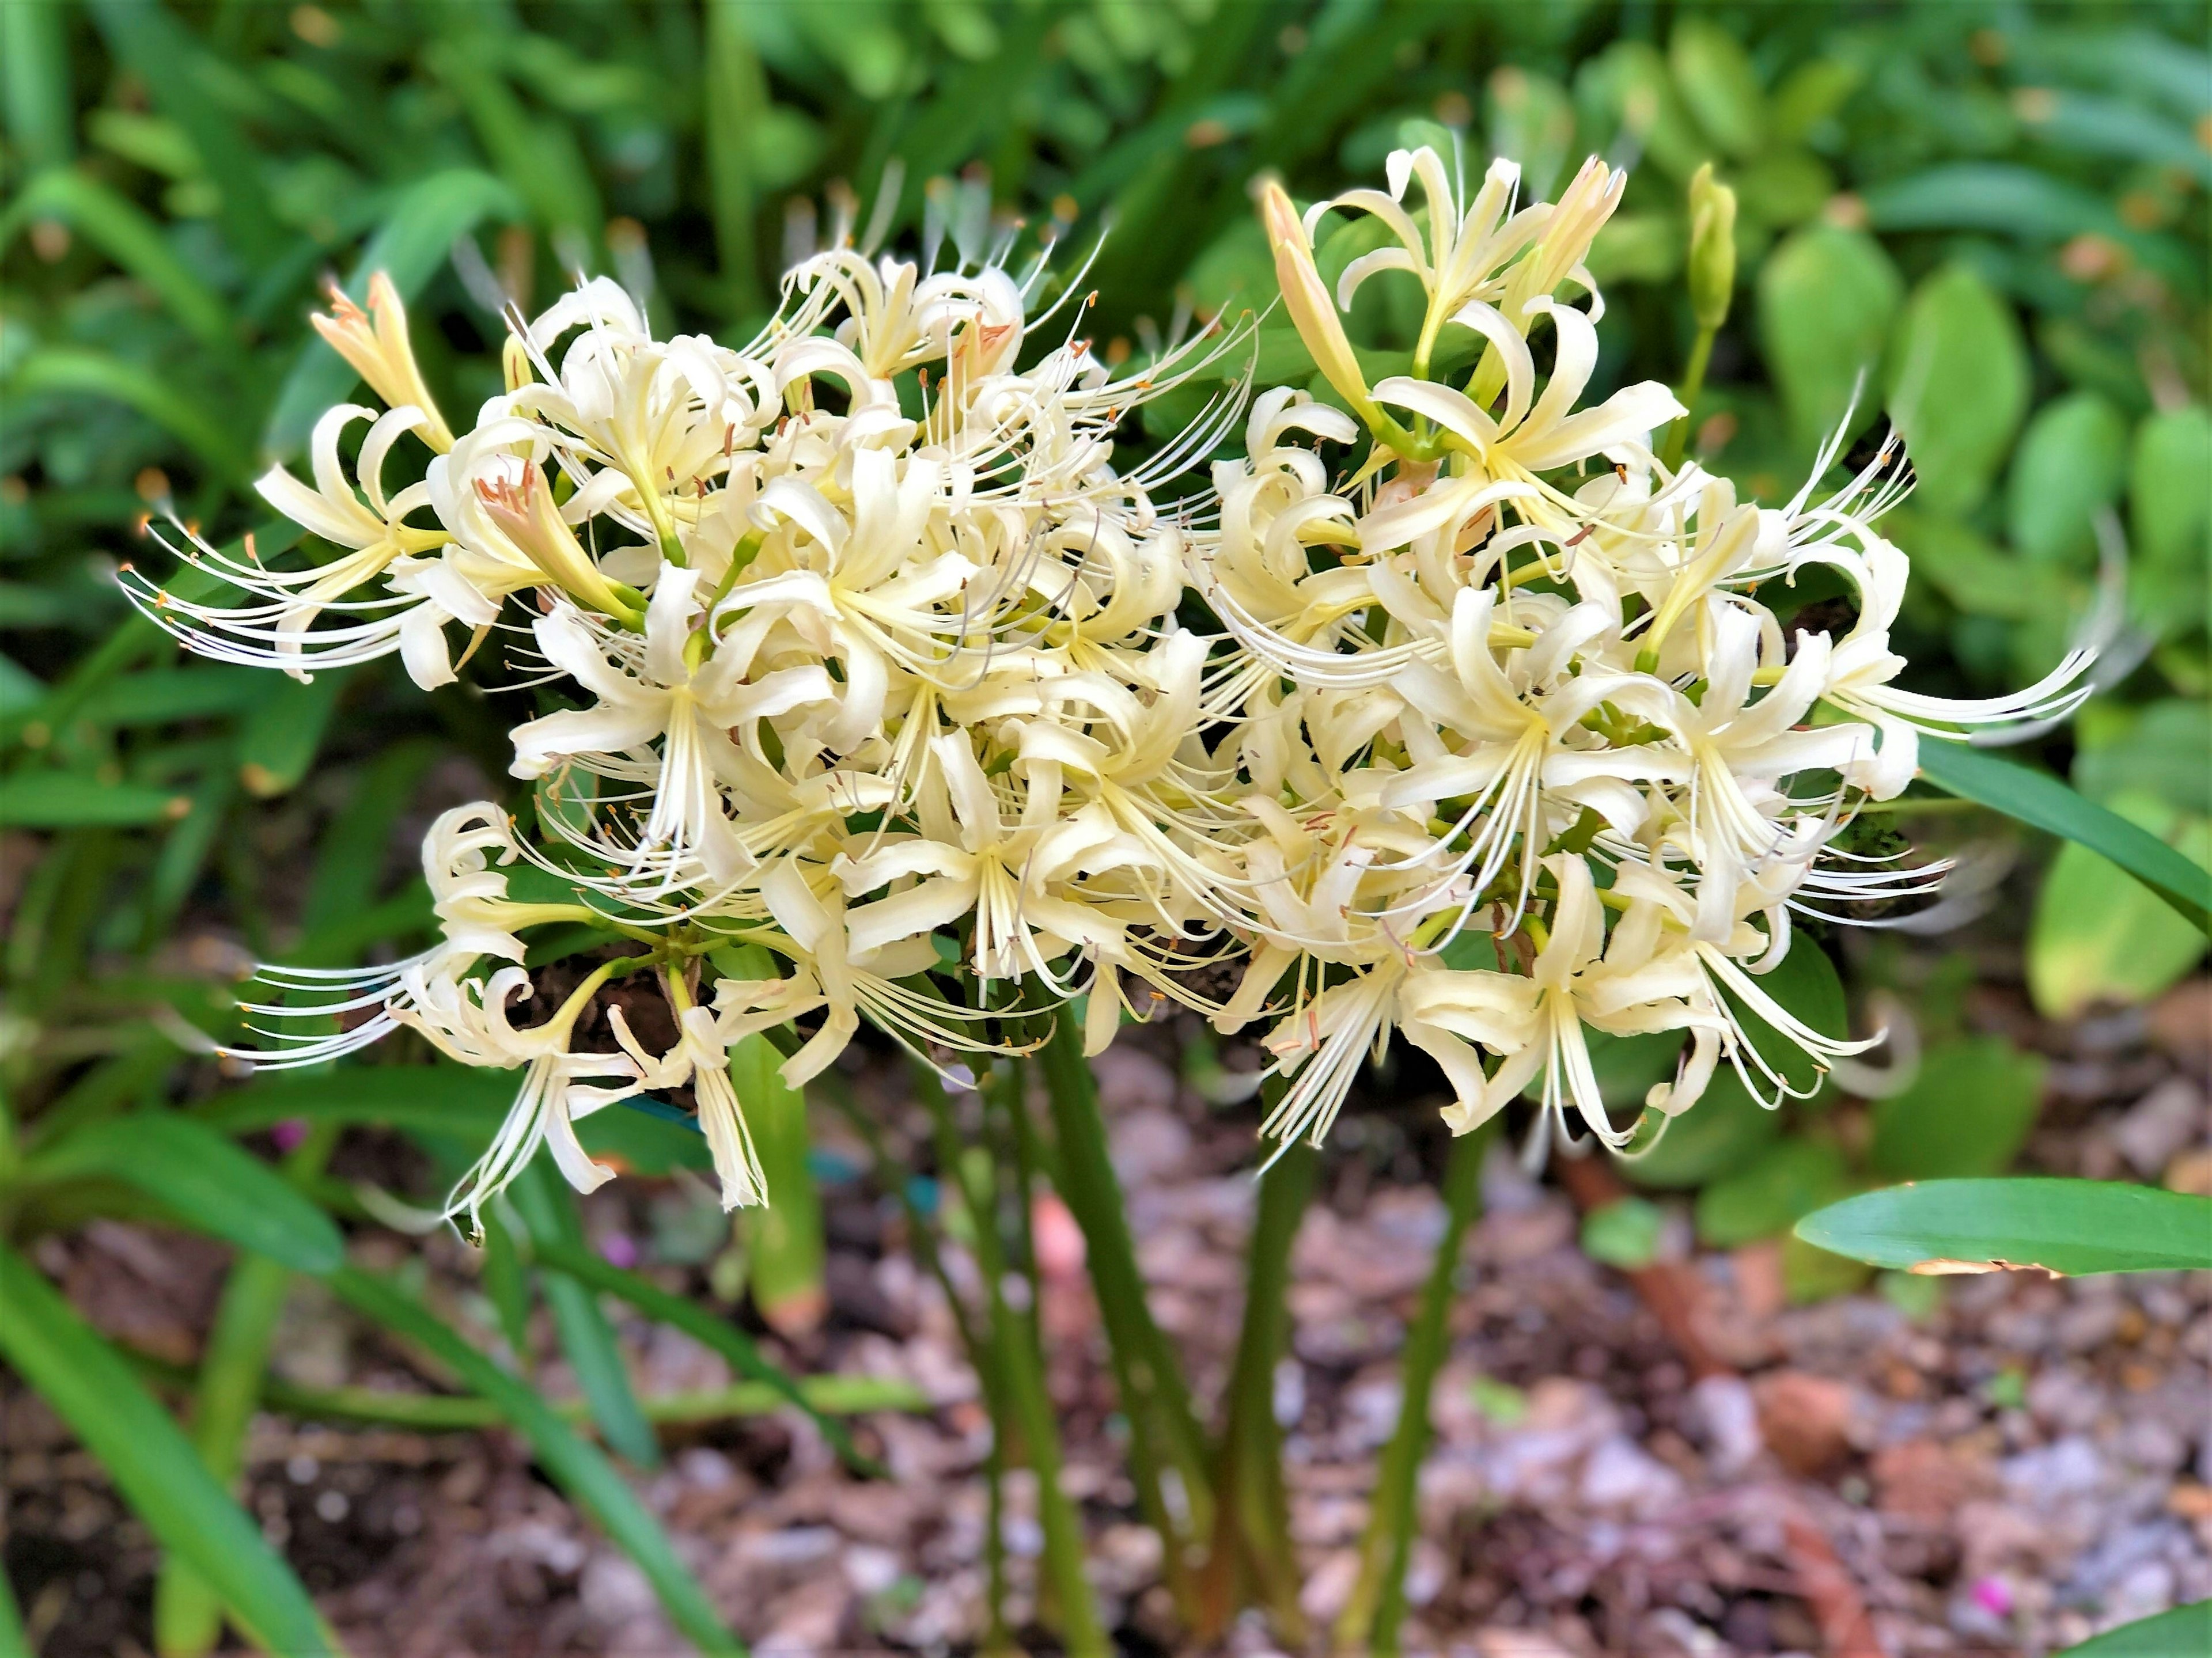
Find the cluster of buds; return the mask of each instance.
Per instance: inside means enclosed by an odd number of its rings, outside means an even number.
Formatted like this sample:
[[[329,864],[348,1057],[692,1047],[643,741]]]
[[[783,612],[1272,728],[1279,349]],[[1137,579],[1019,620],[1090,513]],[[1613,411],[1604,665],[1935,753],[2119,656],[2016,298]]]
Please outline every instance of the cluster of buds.
[[[1114,429],[1135,405],[1251,355],[1249,327],[1208,332],[1117,377],[1073,336],[1035,351],[1044,253],[1016,276],[1006,249],[934,271],[839,245],[792,270],[777,319],[739,349],[695,336],[659,342],[613,283],[589,281],[533,321],[511,316],[506,386],[457,437],[430,403],[388,288],[319,325],[390,405],[332,409],[313,433],[313,486],[273,470],[261,493],[338,556],[283,572],[191,545],[247,602],[190,604],[140,585],[139,603],[195,650],[301,674],[395,652],[425,688],[454,677],[456,629],[515,635],[509,656],[568,703],[514,729],[512,771],[534,786],[521,819],[484,803],[447,814],[423,851],[443,941],[410,961],[349,976],[269,970],[259,1065],[320,1064],[404,1024],[462,1063],[527,1069],[506,1127],[451,1200],[471,1216],[545,1143],[580,1189],[610,1177],[575,1137],[578,1116],[641,1090],[690,1087],[728,1206],[767,1199],[725,1054],[749,1034],[775,1032],[794,1087],[832,1064],[866,1019],[933,1060],[1008,1052],[1027,1017],[1069,1003],[1094,1054],[1126,1017],[1177,1001],[1231,1032],[1258,1021],[1284,1088],[1264,1130],[1284,1141],[1324,1133],[1364,1060],[1399,1035],[1443,1067],[1460,1132],[1526,1092],[1541,1101],[1536,1135],[1628,1141],[1597,1093],[1584,1032],[1684,1032],[1681,1063],[1645,1102],[1656,1121],[1689,1108],[1723,1062],[1771,1101],[1791,1084],[1744,1034],[1747,1011],[1824,1062],[1864,1048],[1808,1029],[1759,988],[1791,945],[1790,914],[1927,890],[1936,872],[1852,862],[1830,846],[1861,802],[1894,797],[1914,774],[1917,735],[2047,717],[2071,705],[2081,658],[2019,697],[1959,705],[1899,691],[1889,640],[1907,562],[1872,526],[1903,486],[1891,450],[1831,496],[1762,509],[1694,465],[1664,466],[1650,440],[1683,410],[1664,386],[1634,385],[1584,410],[1602,303],[1582,262],[1619,197],[1621,175],[1593,161],[1555,203],[1516,207],[1516,171],[1498,162],[1469,197],[1426,149],[1390,157],[1388,191],[1355,191],[1299,215],[1279,189],[1263,195],[1286,311],[1343,406],[1239,380],[1142,466],[1115,470]],[[1360,285],[1386,271],[1418,281],[1428,302],[1410,374],[1369,383],[1340,319]],[[1814,563],[1839,568],[1858,596],[1849,634],[1785,633],[1761,601]],[[604,985],[647,975],[666,999],[675,1045],[652,1052],[611,1005],[604,1052],[574,1052],[573,1035]],[[512,1015],[536,994],[524,936],[540,927],[600,944],[545,1018],[520,1028]],[[1375,215],[1395,237],[1324,284],[1310,237],[1330,210]],[[1480,354],[1463,386],[1430,374],[1448,327],[1471,331]],[[380,474],[410,431],[432,452],[422,482],[387,495]],[[1243,419],[1246,452],[1165,506],[1168,483],[1223,449]],[[349,480],[340,437],[369,419]]]

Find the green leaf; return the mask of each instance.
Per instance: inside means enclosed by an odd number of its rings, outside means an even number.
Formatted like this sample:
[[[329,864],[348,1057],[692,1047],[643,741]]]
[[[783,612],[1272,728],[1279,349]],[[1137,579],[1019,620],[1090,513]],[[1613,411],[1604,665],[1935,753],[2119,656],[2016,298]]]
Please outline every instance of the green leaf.
[[[24,1180],[54,1181],[99,1176],[122,1181],[154,1199],[192,1228],[266,1256],[303,1273],[327,1273],[343,1260],[343,1241],[329,1218],[271,1169],[196,1119],[169,1111],[146,1111],[85,1125],[39,1153],[20,1171]]]
[[[9,378],[5,391],[11,399],[43,392],[96,397],[130,407],[180,440],[217,475],[230,483],[242,483],[251,471],[250,456],[231,427],[146,366],[94,349],[56,344],[36,350]]]
[[[2000,1035],[1976,1035],[1937,1045],[1925,1053],[1911,1084],[1900,1092],[1873,1102],[1869,1164],[1879,1174],[1894,1180],[1999,1174],[2011,1163],[2032,1127],[2039,1108],[2045,1064],[2040,1056],[2015,1049]]]
[[[2027,349],[2010,305],[1970,266],[1954,263],[1929,276],[1915,289],[1902,317],[1890,353],[1887,402],[1892,417],[1905,437],[1917,481],[1916,500],[1929,509],[1950,515],[1966,512],[1980,501],[2003,461],[2028,403],[2030,371]]]
[[[343,288],[357,303],[365,301],[369,276],[386,270],[402,301],[412,301],[448,258],[454,242],[488,216],[510,222],[522,216],[521,203],[505,183],[479,170],[463,168],[436,173],[410,186],[366,247]],[[319,337],[304,343],[280,392],[263,439],[264,448],[278,459],[295,454],[303,446],[315,420],[359,382],[356,372]]]
[[[284,675],[265,674],[266,689],[240,731],[238,751],[239,780],[250,793],[264,799],[289,791],[305,779],[351,671],[327,669],[313,673],[304,683]]]
[[[538,1461],[558,1485],[598,1523],[645,1573],[674,1625],[705,1654],[740,1655],[745,1649],[726,1629],[701,1586],[680,1560],[665,1533],[603,1455],[575,1434],[529,1385],[504,1370],[410,1297],[380,1277],[344,1267],[326,1279],[334,1292],[368,1317],[424,1348],[475,1391],[496,1405],[509,1423],[530,1442]]]
[[[250,708],[270,695],[273,679],[266,671],[226,663],[185,667],[157,668],[114,679],[95,690],[83,703],[82,716],[96,724],[132,726],[234,714]]]
[[[2007,163],[1960,162],[1942,165],[1911,177],[1869,188],[1863,197],[1872,228],[1884,232],[1936,229],[1978,229],[2039,241],[2058,241],[2085,232],[2112,234],[2121,229],[2117,216],[2105,197],[2029,167]]]
[[[230,319],[222,300],[172,248],[159,223],[134,203],[84,173],[62,169],[34,177],[0,218],[0,249],[4,249],[21,228],[44,219],[66,223],[159,297],[188,330],[204,343],[221,350],[232,342]]]
[[[1742,159],[1756,155],[1765,140],[1767,125],[1765,99],[1748,54],[1732,34],[1715,22],[1692,15],[1677,24],[1668,42],[1668,59],[1680,94],[1706,134],[1726,153]]]
[[[2089,847],[2143,883],[2203,932],[2212,932],[2212,874],[2138,826],[2096,805],[2059,781],[1963,744],[1923,739],[1919,745],[1920,774],[1930,783],[1957,797],[1972,799],[2032,826]]]
[[[1831,1143],[1792,1138],[1772,1145],[1754,1160],[1699,1192],[1695,1211],[1698,1236],[1709,1246],[1727,1248],[1783,1232],[1805,1214],[1849,1193],[1853,1182],[1842,1151]]]
[[[554,1273],[541,1284],[561,1345],[593,1419],[607,1445],[639,1467],[656,1467],[660,1461],[659,1443],[638,1402],[613,1329],[592,1291],[576,1280]],[[510,1189],[511,1201],[534,1240],[562,1244],[579,1249],[586,1247],[574,1196],[545,1156],[536,1158]]]
[[[303,1587],[253,1522],[222,1489],[174,1422],[146,1392],[125,1362],[83,1323],[59,1293],[22,1258],[0,1244],[0,1353],[82,1442],[160,1544],[187,1560],[221,1595],[234,1620],[268,1651],[287,1655],[336,1654],[335,1646]]]
[[[465,1139],[486,1139],[503,1116],[517,1090],[514,1073],[447,1064],[427,1066],[371,1066],[344,1067],[320,1074],[280,1074],[217,1096],[196,1109],[196,1119],[226,1134],[246,1133],[295,1118],[440,1132]]]
[[[2118,500],[2127,468],[2128,431],[2124,419],[2110,404],[2094,392],[2080,392],[2058,398],[2039,410],[2021,440],[2013,461],[2006,501],[2008,533],[2014,546],[2027,557],[2047,562],[2071,562],[2087,566],[2094,552],[2094,515]]]
[[[1799,229],[1774,250],[1760,270],[1758,288],[1759,334],[1765,358],[1787,412],[1793,438],[1802,451],[1811,452],[1842,420],[1863,374],[1878,362],[1903,286],[1888,254],[1869,236],[1824,223]],[[1873,416],[1873,398],[1862,396],[1853,422],[1855,430]]]
[[[757,1307],[772,1327],[790,1335],[817,1326],[829,1304],[824,1282],[826,1250],[820,1194],[809,1163],[810,1142],[805,1096],[785,1084],[779,1072],[783,1057],[763,1035],[754,1034],[743,1038],[728,1054],[728,1072],[756,1144],[769,1195],[769,1203],[743,1213],[751,1289]]]
[[[98,826],[134,826],[174,821],[191,809],[191,796],[173,790],[106,780],[78,773],[52,771],[16,771],[0,781],[0,826],[33,829],[53,829]]]
[[[2212,523],[2212,490],[2204,486],[2212,475],[2212,415],[2200,404],[2153,414],[2142,422],[2135,434],[2129,478],[2130,526],[2136,554],[2152,564],[2190,564],[2202,575],[2208,523]]]
[[[533,1242],[534,1259],[538,1266],[567,1275],[593,1290],[624,1299],[658,1322],[667,1324],[720,1353],[740,1375],[775,1388],[787,1401],[808,1415],[841,1458],[857,1471],[879,1478],[885,1473],[879,1463],[859,1451],[844,1426],[816,1409],[791,1376],[764,1357],[744,1332],[694,1303],[665,1291],[641,1276],[617,1268],[591,1251],[561,1242],[540,1240]]]
[[[75,150],[71,73],[67,37],[68,10],[60,5],[0,5],[0,93],[5,93],[6,131],[27,167],[38,169],[62,167],[72,159]]]
[[[2201,1600],[2112,1629],[2058,1655],[2058,1658],[2193,1658],[2212,1649],[2212,1600]]]
[[[2070,842],[2061,847],[2039,890],[2027,945],[2027,980],[2037,1011],[2051,1018],[2071,1020],[2100,1001],[2132,1006],[2151,1000],[2179,980],[2205,955],[2209,939],[2141,884],[2085,846]],[[2199,865],[2212,865],[2212,822],[2202,817],[2184,821],[2169,806],[2152,797],[2124,794],[2112,804],[2118,813],[2177,845]]]
[[[1579,1238],[1583,1253],[1594,1260],[1630,1270],[1649,1265],[1656,1257],[1664,1218],[1662,1211],[1648,1199],[1627,1196],[1590,1211],[1583,1219]]]
[[[2212,1268],[2212,1199],[2131,1184],[2050,1178],[1929,1181],[1862,1193],[1818,1212],[1797,1224],[1796,1236],[1814,1245],[1875,1265],[1935,1274],[2031,1266],[2069,1275]]]

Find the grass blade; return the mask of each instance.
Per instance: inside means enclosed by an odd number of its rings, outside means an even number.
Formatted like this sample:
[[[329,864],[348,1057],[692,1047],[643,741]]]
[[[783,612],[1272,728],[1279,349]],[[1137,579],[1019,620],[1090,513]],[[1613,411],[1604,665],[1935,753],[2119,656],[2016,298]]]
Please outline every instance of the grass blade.
[[[114,263],[158,295],[182,325],[204,343],[220,350],[232,343],[230,319],[223,301],[171,248],[158,222],[135,203],[84,173],[67,170],[46,173],[33,179],[0,219],[0,250],[4,250],[19,229],[33,222],[49,219],[65,223],[105,252]],[[58,12],[58,8],[33,5],[4,9],[10,21],[24,12]]]
[[[2135,877],[2203,931],[2212,933],[2212,874],[2142,828],[2099,805],[2058,780],[1962,744],[1923,739],[1919,745],[1920,771],[1928,780],[1951,794],[1978,802],[2017,820],[2089,847]]]
[[[652,1468],[660,1462],[659,1444],[635,1395],[612,1327],[591,1290],[575,1279],[556,1273],[542,1278],[541,1285],[560,1343],[605,1444],[639,1467]],[[510,1190],[513,1206],[533,1238],[565,1244],[580,1250],[586,1248],[574,1197],[544,1157],[535,1161]]]
[[[180,1429],[143,1388],[127,1363],[81,1321],[62,1296],[29,1264],[0,1244],[0,1353],[82,1440],[160,1543],[191,1564],[220,1594],[233,1617],[265,1649],[288,1656],[337,1653],[338,1649],[297,1577],[210,1473]]]
[[[623,1299],[657,1321],[679,1330],[720,1354],[740,1375],[774,1388],[787,1402],[809,1416],[842,1460],[856,1471],[874,1477],[889,1477],[881,1464],[858,1450],[845,1426],[828,1417],[811,1402],[797,1380],[765,1357],[744,1333],[704,1309],[659,1288],[647,1278],[612,1266],[589,1250],[558,1241],[533,1241],[537,1265],[574,1278],[592,1290]]]
[[[263,1392],[270,1348],[292,1281],[289,1269],[264,1256],[249,1254],[237,1260],[224,1288],[193,1394],[190,1436],[212,1476],[232,1490],[242,1469],[246,1436],[257,1402]],[[221,1633],[221,1600],[204,1578],[173,1554],[164,1560],[155,1587],[154,1617],[156,1650],[165,1658],[198,1658],[213,1649]],[[295,1175],[319,1174],[337,1139],[337,1126],[319,1125],[287,1158],[287,1173]]]
[[[667,1535],[605,1456],[572,1430],[547,1401],[474,1347],[416,1301],[381,1278],[352,1268],[342,1268],[326,1279],[334,1291],[356,1310],[424,1348],[500,1410],[507,1421],[530,1441],[538,1461],[563,1491],[584,1509],[646,1574],[675,1627],[708,1655],[742,1655],[745,1649],[728,1631],[695,1577],[678,1558]]]
[[[324,1274],[341,1264],[343,1240],[329,1218],[272,1169],[197,1120],[167,1111],[148,1111],[89,1124],[57,1142],[26,1164],[20,1174],[25,1181],[56,1181],[75,1178],[103,1177],[121,1181],[152,1198],[193,1228],[308,1274]]]
[[[27,167],[35,169],[64,166],[75,153],[75,118],[72,106],[73,82],[68,51],[69,9],[58,4],[0,5],[0,92],[5,92],[7,132]]]
[[[2057,1178],[1929,1180],[1865,1193],[1819,1210],[1796,1224],[1796,1236],[1820,1248],[1874,1265],[1932,1275],[2030,1266],[2067,1275],[2212,1268],[2212,1199],[2128,1183]]]
[[[149,368],[94,349],[54,345],[35,352],[10,376],[6,391],[12,399],[43,392],[90,396],[122,403],[173,435],[218,475],[234,483],[243,483],[251,470],[250,457],[227,427]]]
[[[191,796],[169,789],[105,781],[87,774],[57,771],[20,771],[9,775],[0,791],[0,828],[61,829],[90,826],[137,826],[174,821],[190,811]]]

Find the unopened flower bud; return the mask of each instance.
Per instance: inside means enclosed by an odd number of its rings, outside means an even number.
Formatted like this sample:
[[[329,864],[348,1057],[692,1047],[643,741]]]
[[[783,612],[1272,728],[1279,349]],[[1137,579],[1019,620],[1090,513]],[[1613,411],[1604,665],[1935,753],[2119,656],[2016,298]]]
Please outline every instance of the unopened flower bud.
[[[1293,203],[1280,185],[1271,182],[1263,188],[1261,203],[1261,216],[1271,245],[1285,306],[1299,335],[1328,381],[1371,427],[1384,420],[1372,399],[1334,302],[1316,268],[1311,245]]]
[[[417,430],[433,449],[442,454],[452,449],[454,437],[428,392],[411,349],[404,308],[386,274],[380,270],[370,277],[366,313],[341,290],[331,288],[330,316],[316,315],[310,319],[318,332],[367,382],[389,408],[412,405],[422,410],[428,419]]]
[[[1734,189],[1716,181],[1710,161],[1699,168],[1689,184],[1690,235],[1687,281],[1693,313],[1699,330],[1716,332],[1725,321],[1730,309],[1735,277],[1736,258],[1735,235],[1736,199]]]

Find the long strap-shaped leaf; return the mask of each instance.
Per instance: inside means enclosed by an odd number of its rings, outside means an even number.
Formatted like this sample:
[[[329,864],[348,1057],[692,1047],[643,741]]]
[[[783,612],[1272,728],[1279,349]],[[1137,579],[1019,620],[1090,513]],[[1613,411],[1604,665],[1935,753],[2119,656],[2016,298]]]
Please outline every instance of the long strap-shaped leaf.
[[[1959,743],[1924,740],[1918,745],[1921,774],[1938,787],[2090,848],[2131,874],[2202,930],[2212,934],[2212,874],[2148,832],[2100,806],[2057,780]]]
[[[20,1174],[26,1181],[96,1177],[121,1181],[160,1202],[195,1229],[268,1257],[301,1272],[319,1275],[341,1263],[343,1240],[329,1218],[272,1169],[193,1118],[159,1109],[92,1123],[74,1130],[27,1163]]]
[[[1815,1212],[1796,1224],[1796,1236],[1824,1249],[1875,1265],[1929,1274],[2034,1267],[2066,1275],[2212,1268],[2212,1199],[2130,1183],[2056,1178],[1934,1180],[1863,1193]]]
[[[250,1519],[216,1482],[177,1424],[140,1384],[127,1363],[81,1321],[62,1296],[29,1264],[0,1244],[0,1353],[76,1432],[162,1546],[189,1562],[222,1597],[234,1619],[266,1650],[287,1655],[336,1654],[338,1649],[303,1586]]]
[[[789,1374],[767,1358],[742,1331],[691,1303],[664,1291],[642,1276],[614,1266],[588,1249],[557,1239],[533,1238],[530,1246],[537,1266],[576,1280],[590,1289],[625,1299],[651,1318],[679,1330],[720,1354],[740,1375],[773,1388],[811,1419],[840,1458],[856,1471],[877,1479],[889,1476],[882,1464],[859,1450],[846,1427],[818,1409]]]
[[[725,1627],[701,1586],[676,1554],[665,1533],[602,1454],[574,1432],[535,1391],[485,1356],[412,1298],[378,1277],[349,1266],[329,1275],[325,1281],[356,1309],[423,1347],[453,1370],[468,1387],[497,1406],[508,1422],[530,1441],[538,1461],[569,1497],[586,1510],[645,1573],[675,1625],[706,1655],[743,1655],[745,1648]]]

